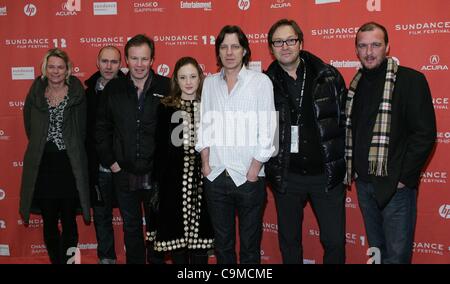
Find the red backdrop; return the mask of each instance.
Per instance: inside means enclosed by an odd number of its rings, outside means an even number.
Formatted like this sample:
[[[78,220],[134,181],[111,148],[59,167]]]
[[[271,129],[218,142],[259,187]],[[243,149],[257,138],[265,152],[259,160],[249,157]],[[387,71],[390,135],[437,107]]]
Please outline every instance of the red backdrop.
[[[413,263],[450,263],[450,190],[448,182],[450,130],[449,95],[450,84],[448,67],[450,60],[448,49],[450,45],[450,1],[446,0],[254,0],[209,0],[194,1],[162,0],[151,1],[139,0],[122,1],[88,0],[32,0],[26,1],[0,0],[0,76],[2,84],[0,91],[0,263],[48,262],[42,236],[42,221],[39,215],[32,215],[30,227],[23,227],[18,211],[20,180],[26,143],[21,112],[27,92],[34,77],[40,75],[41,59],[47,50],[54,47],[65,48],[74,63],[74,74],[84,81],[95,71],[96,56],[99,48],[109,44],[118,45],[122,51],[128,37],[144,32],[155,40],[156,50],[154,68],[158,73],[169,76],[178,57],[189,55],[197,58],[207,74],[216,72],[214,49],[214,39],[221,27],[227,24],[240,25],[249,37],[253,56],[251,67],[265,69],[272,60],[267,45],[267,32],[272,23],[284,16],[298,21],[305,35],[304,47],[339,69],[348,84],[357,69],[358,61],[355,55],[354,40],[357,29],[362,23],[373,20],[384,24],[389,32],[392,56],[396,57],[401,64],[419,70],[425,74],[431,87],[437,117],[438,135],[436,150],[428,166],[424,171],[419,193],[417,227],[414,246]],[[354,188],[347,195],[347,263],[363,263],[367,261],[366,251],[368,246]],[[269,195],[263,226],[264,230],[262,250],[263,263],[280,263],[277,236],[277,225],[273,197]],[[308,205],[304,223],[304,255],[306,263],[321,263],[322,255],[318,226]],[[87,226],[78,218],[82,263],[94,263],[96,259],[96,243],[93,225]],[[123,263],[124,255],[120,214],[116,211],[114,220],[119,261]]]

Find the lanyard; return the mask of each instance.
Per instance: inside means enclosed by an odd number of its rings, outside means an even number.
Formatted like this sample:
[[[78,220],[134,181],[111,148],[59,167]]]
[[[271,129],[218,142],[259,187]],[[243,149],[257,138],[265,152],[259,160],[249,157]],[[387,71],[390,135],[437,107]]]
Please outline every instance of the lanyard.
[[[303,79],[300,96],[299,109],[296,122],[296,125],[298,125],[301,117],[301,113],[302,105],[303,101],[304,93],[306,78],[306,65],[303,59],[301,58],[300,58],[303,64],[304,69],[303,74]]]

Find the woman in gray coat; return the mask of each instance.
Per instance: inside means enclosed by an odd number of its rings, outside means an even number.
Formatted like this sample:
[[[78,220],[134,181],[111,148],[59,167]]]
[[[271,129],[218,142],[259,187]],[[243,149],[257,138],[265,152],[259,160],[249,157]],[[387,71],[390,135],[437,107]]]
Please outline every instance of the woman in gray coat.
[[[34,80],[26,99],[24,109],[24,121],[28,144],[24,159],[20,200],[20,212],[25,222],[29,221],[30,212],[42,214],[44,226],[44,240],[52,263],[65,263],[74,254],[78,241],[78,233],[76,219],[77,209],[81,206],[85,223],[90,222],[88,181],[87,170],[87,159],[84,145],[86,124],[86,104],[83,86],[77,78],[71,75],[71,66],[68,56],[64,51],[57,49],[51,49],[45,55],[42,67],[42,75]],[[57,228],[60,220],[62,225],[62,232]]]

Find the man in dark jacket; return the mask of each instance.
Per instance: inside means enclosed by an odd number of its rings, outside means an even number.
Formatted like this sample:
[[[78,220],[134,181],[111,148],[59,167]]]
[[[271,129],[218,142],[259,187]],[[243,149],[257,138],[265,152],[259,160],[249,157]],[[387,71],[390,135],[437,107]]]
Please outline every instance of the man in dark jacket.
[[[345,189],[342,183],[345,172],[344,147],[344,131],[345,127],[344,108],[346,90],[344,81],[338,71],[310,53],[302,50],[303,42],[303,32],[294,20],[281,19],[271,27],[268,35],[270,50],[276,59],[269,67],[267,73],[274,84],[275,108],[279,113],[279,153],[268,161],[265,172],[273,190],[277,209],[279,243],[284,263],[303,263],[302,232],[303,208],[309,199],[318,219],[320,231],[320,240],[324,248],[323,263],[345,263]]]
[[[357,194],[365,225],[369,246],[378,251],[382,263],[411,263],[416,214],[417,188],[421,171],[430,155],[436,138],[436,127],[434,109],[428,84],[424,75],[414,70],[400,66],[391,58],[385,56],[389,53],[388,35],[386,29],[380,24],[370,22],[361,26],[356,35],[356,53],[363,66],[355,76],[350,85],[346,108],[347,121],[346,136],[346,152],[347,168],[346,183],[350,184],[352,178],[356,178]]]
[[[115,198],[112,182],[112,174],[109,168],[106,168],[100,165],[95,144],[95,128],[97,109],[100,96],[105,86],[111,79],[125,76],[120,70],[121,62],[121,54],[119,49],[114,46],[106,46],[100,49],[97,59],[97,65],[98,71],[85,81],[86,88],[87,108],[87,127],[86,150],[88,154],[89,177],[89,181],[91,193],[91,204],[93,207],[93,213],[97,242],[97,253],[100,264],[116,264],[116,258],[114,236],[112,221],[112,217],[113,201]]]
[[[157,121],[157,110],[160,98],[168,94],[170,79],[155,74],[151,68],[154,58],[154,42],[145,35],[136,35],[128,41],[125,47],[125,56],[129,71],[126,77],[113,79],[108,83],[103,92],[98,114],[96,126],[96,137],[97,149],[102,166],[111,170],[113,174],[113,181],[123,221],[127,263],[146,263],[142,216],[142,202],[147,192],[150,188],[155,144],[155,128]]]

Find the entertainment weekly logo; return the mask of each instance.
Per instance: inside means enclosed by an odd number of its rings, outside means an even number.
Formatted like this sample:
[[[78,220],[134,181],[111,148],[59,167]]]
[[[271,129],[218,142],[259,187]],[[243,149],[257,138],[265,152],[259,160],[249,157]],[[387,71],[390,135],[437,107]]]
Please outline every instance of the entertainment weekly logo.
[[[190,34],[186,34],[184,35],[155,35],[153,38],[154,42],[163,44],[167,46],[185,46],[189,45],[191,46],[195,46],[199,45],[199,41],[201,37],[198,35]],[[201,38],[203,39],[205,44],[206,40],[207,40],[206,35]]]
[[[356,69],[356,70],[360,69],[362,65],[361,64],[359,60],[330,60],[330,62],[329,64],[336,68],[347,68]]]
[[[448,71],[448,66],[445,64],[440,64],[440,59],[439,55],[433,54],[435,55],[431,55],[428,60],[427,65],[422,65],[421,70],[422,71]]]
[[[423,22],[410,23],[400,24],[395,24],[394,27],[395,31],[402,32],[406,33],[411,36],[417,36],[435,34],[450,33],[450,21],[442,20],[441,21]]]
[[[272,9],[276,9],[291,8],[291,1],[279,0],[275,0],[277,1],[272,1],[270,4],[270,8]]]
[[[211,11],[212,9],[212,2],[210,1],[206,2],[198,1],[180,1],[180,8],[183,9],[202,9],[205,11]]]
[[[422,183],[441,184],[447,184],[448,177],[448,173],[445,171],[427,171],[421,173],[421,181]]]
[[[120,47],[125,46],[126,42],[127,42],[127,38],[123,36],[87,36],[83,37],[80,37],[79,43],[84,47],[88,46],[90,47],[99,48],[110,45],[117,46],[115,47]]]
[[[165,12],[163,11],[167,8],[162,7],[159,1],[140,1],[138,2],[134,2],[133,4],[133,8],[135,13],[149,13],[160,12],[158,13]]]
[[[446,251],[450,250],[450,247],[446,248],[444,244],[439,243],[423,242],[414,242],[413,245],[413,253],[424,254],[439,255],[443,256]]]
[[[321,38],[326,40],[335,39],[354,39],[359,28],[360,27],[331,27],[329,28],[322,28],[312,29],[311,31],[311,35],[317,37],[321,37]]]

